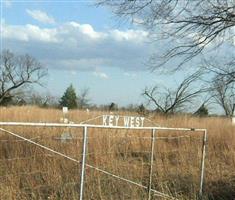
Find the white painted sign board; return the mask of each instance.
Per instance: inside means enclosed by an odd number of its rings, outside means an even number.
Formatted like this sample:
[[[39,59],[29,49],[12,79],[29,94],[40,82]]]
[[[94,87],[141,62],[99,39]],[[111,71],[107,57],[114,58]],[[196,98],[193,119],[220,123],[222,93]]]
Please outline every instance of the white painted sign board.
[[[68,113],[68,107],[63,107],[62,110],[64,114]]]
[[[110,127],[117,126],[134,127],[144,127],[144,122],[145,118],[144,117],[134,116],[126,116],[110,115],[103,115],[103,126],[112,126]]]

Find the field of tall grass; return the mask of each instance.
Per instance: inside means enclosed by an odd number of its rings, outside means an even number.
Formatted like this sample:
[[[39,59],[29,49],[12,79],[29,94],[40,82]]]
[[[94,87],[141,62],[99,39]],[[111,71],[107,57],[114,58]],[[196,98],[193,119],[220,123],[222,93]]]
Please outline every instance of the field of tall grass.
[[[21,140],[4,132],[0,132],[0,199],[7,200],[15,199],[20,200],[37,199],[70,200],[79,198],[81,164],[69,160],[39,147]],[[202,141],[202,133],[173,131],[157,131],[157,138],[155,142],[152,188],[181,200],[192,199],[197,199],[200,175],[200,164]],[[230,119],[215,117],[200,118],[187,115],[168,116],[150,115],[149,117],[154,123],[162,126],[171,127],[206,128],[208,132],[208,139],[205,174],[204,195],[204,200],[235,200],[235,126],[232,126]],[[151,130],[123,130],[88,128],[88,142],[87,163],[91,165],[144,185],[148,186],[151,140]],[[8,126],[4,128],[69,156],[77,160],[81,160],[83,130],[79,128],[13,127]],[[147,198],[147,190],[117,179],[90,168],[86,168],[84,199],[102,200],[131,199],[138,200]],[[61,110],[23,106],[25,107],[0,107],[0,121],[45,122],[60,122],[62,115]],[[104,114],[99,111],[86,112],[77,110],[69,111],[67,118],[76,123]],[[73,139],[61,142],[60,138],[62,133],[69,133]],[[127,113],[118,112],[119,115],[138,115],[135,113]],[[169,136],[186,136],[181,138],[170,139]],[[165,199],[163,198],[152,194],[152,199]],[[152,125],[149,121],[145,126]]]

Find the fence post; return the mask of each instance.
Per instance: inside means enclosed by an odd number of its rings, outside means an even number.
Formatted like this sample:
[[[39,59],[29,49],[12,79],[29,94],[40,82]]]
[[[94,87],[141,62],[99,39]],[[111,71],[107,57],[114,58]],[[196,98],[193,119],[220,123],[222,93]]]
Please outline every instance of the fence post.
[[[201,166],[200,184],[199,195],[199,199],[202,200],[203,196],[203,188],[204,176],[205,160],[206,152],[207,136],[207,130],[205,130],[204,133],[203,140],[202,151]]]
[[[155,135],[155,129],[152,129],[151,142],[151,154],[150,161],[149,174],[149,178],[148,193],[148,200],[151,200],[151,195],[152,179],[153,164],[154,158],[154,151]]]
[[[78,199],[82,200],[83,198],[84,185],[85,173],[86,157],[87,141],[87,126],[85,126],[83,132],[83,143],[82,156],[81,171],[80,189],[80,198]]]

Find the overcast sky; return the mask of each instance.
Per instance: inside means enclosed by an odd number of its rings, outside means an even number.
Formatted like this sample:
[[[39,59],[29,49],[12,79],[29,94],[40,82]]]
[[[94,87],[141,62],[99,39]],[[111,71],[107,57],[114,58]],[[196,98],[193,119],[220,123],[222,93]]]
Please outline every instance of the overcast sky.
[[[96,7],[89,1],[83,1],[71,2],[67,1],[50,3],[45,1],[36,2],[32,1],[1,1],[1,49],[9,49],[17,54],[28,54],[39,60],[43,65],[49,69],[49,75],[46,81],[47,91],[54,95],[61,96],[65,89],[72,83],[78,93],[83,88],[89,88],[92,102],[98,104],[106,104],[113,102],[123,105],[127,105],[131,103],[139,104],[144,101],[140,94],[146,86],[151,86],[157,84],[163,84],[167,86],[173,86],[182,75],[163,76],[156,72],[151,72],[146,64],[149,57],[153,52],[157,52],[163,48],[164,44],[154,44],[149,41],[148,32],[137,25],[118,23],[118,21],[108,9],[101,7]],[[39,87],[38,91],[45,90]]]

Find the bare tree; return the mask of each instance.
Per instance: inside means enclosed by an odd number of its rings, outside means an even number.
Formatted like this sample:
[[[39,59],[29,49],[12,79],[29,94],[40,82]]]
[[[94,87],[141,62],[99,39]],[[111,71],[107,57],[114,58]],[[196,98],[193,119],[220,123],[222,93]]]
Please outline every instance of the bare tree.
[[[212,96],[217,104],[224,110],[226,116],[233,116],[235,109],[235,86],[234,82],[228,83],[224,79],[227,77],[220,77],[220,75],[217,75],[214,79],[212,85]]]
[[[27,104],[36,105],[42,107],[58,107],[58,98],[54,96],[52,96],[49,92],[45,93],[39,93],[31,92],[25,100]]]
[[[112,103],[108,105],[108,110],[110,111],[114,111],[118,110],[118,105],[116,103],[112,102],[110,102]]]
[[[147,99],[148,101],[154,105],[156,109],[154,110],[164,113],[174,113],[181,110],[186,107],[186,105],[193,103],[193,100],[197,97],[202,93],[206,91],[205,89],[201,88],[197,89],[196,87],[193,87],[193,83],[194,83],[199,80],[199,79],[202,74],[198,72],[197,72],[193,74],[184,79],[180,84],[175,90],[167,89],[169,88],[160,87],[156,86],[150,89],[146,88],[143,94]]]
[[[215,76],[216,81],[221,80],[219,81],[226,85],[231,83],[235,81],[235,57],[225,62],[220,62],[214,58],[206,59],[203,60],[203,70],[204,68],[206,72],[213,74],[214,78]],[[215,82],[215,80],[211,81],[214,82]]]
[[[161,48],[162,53],[160,63],[158,56],[154,55],[151,60],[155,68],[164,65],[176,57],[178,62],[175,69],[177,69],[196,56],[204,52],[205,48],[211,44],[214,48],[225,41],[230,41],[234,37],[235,15],[235,4],[234,0],[185,0],[183,1],[175,0],[121,0],[117,1],[109,0],[98,0],[98,5],[102,5],[111,7],[114,13],[118,16],[127,19],[131,19],[132,22],[141,24],[151,33],[153,40],[166,40],[168,48],[164,51]]]
[[[79,108],[83,109],[84,108],[88,107],[89,105],[90,98],[89,100],[88,96],[89,94],[89,90],[88,88],[84,88],[78,96],[78,104]]]
[[[8,50],[4,50],[0,58],[1,63],[0,80],[0,104],[4,104],[8,102],[14,97],[15,93],[24,87],[29,85],[36,84],[41,84],[41,82],[42,78],[46,76],[47,72],[41,65],[38,61],[28,55],[19,56],[15,55]]]

